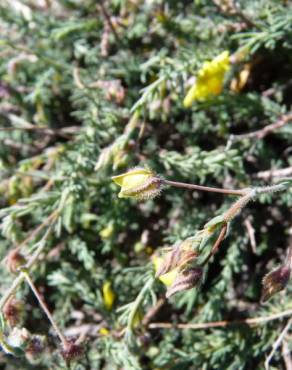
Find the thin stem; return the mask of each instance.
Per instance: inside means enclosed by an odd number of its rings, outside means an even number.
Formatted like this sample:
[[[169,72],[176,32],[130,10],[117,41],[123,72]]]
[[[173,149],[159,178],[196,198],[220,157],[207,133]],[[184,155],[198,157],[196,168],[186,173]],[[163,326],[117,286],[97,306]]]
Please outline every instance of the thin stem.
[[[290,178],[284,179],[282,183],[269,186],[249,188],[239,189],[230,189],[210,187],[193,184],[186,183],[161,179],[162,184],[163,184],[180,188],[183,188],[191,190],[196,190],[209,192],[218,193],[229,195],[233,195],[250,197],[254,197],[260,194],[268,193],[272,193],[285,190],[291,186],[291,182],[284,180],[290,180]]]
[[[222,188],[208,187],[199,185],[180,182],[167,180],[163,179],[162,182],[163,184],[180,188],[185,188],[191,190],[196,190],[209,192],[218,193],[229,195],[235,195],[240,196],[245,195],[250,191],[249,187],[248,189],[243,189],[239,190],[235,189],[226,189]]]
[[[292,183],[289,183],[287,180],[285,183],[285,179],[283,179],[283,183],[278,184],[269,186],[261,187],[255,189],[256,191],[256,195],[261,194],[268,193],[272,193],[285,190],[289,187],[290,187]]]
[[[0,301],[0,311],[2,310],[8,301],[14,294],[17,288],[21,285],[24,280],[24,278],[22,275],[18,275],[14,280],[12,283],[12,284],[2,297]]]
[[[31,232],[31,234],[17,246],[19,248],[26,244],[37,236],[43,229],[46,226],[58,216],[59,211],[58,209],[54,211],[42,222],[44,223],[41,224]],[[46,238],[46,236],[43,237]]]
[[[145,295],[153,285],[155,280],[156,279],[150,278],[146,283],[138,295],[133,303],[133,308],[132,306],[131,311],[128,320],[127,329],[128,331],[132,331],[133,324],[135,317],[142,302],[145,296]]]
[[[24,276],[20,273],[14,280],[12,284],[2,297],[0,301],[0,312],[4,307],[5,305],[8,301],[15,293],[15,292],[20,285],[21,285],[24,280]],[[29,270],[34,264],[43,250],[46,244],[47,243],[45,243],[49,236],[52,230],[52,225],[50,226],[46,232],[42,239],[40,240],[38,248],[35,251],[28,262],[25,267]]]
[[[282,331],[277,339],[274,343],[272,347],[272,350],[268,356],[265,362],[265,369],[268,370],[270,366],[270,362],[278,348],[281,344],[288,332],[292,324],[292,318],[290,318]]]
[[[46,232],[42,238],[38,243],[38,247],[33,254],[27,263],[25,268],[30,269],[35,263],[42,252],[46,245],[46,242],[50,235],[52,231],[54,223],[58,215],[59,210],[55,210],[38,228],[33,231],[27,239],[21,243],[18,247],[22,246],[35,237],[43,228],[48,222],[48,220],[52,221],[51,225],[48,228]],[[1,311],[9,299],[14,295],[17,288],[21,285],[24,280],[24,276],[20,273],[14,280],[9,288],[2,297],[0,301],[0,311]]]
[[[63,136],[67,138],[70,134],[72,135],[78,131],[78,127],[74,126],[69,127],[65,129],[53,129],[46,127],[30,126],[32,127],[1,127],[0,130],[2,132],[25,131],[31,131],[40,132],[47,135],[54,136]]]
[[[243,134],[235,135],[231,135],[230,138],[231,142],[234,142],[239,141],[245,139],[262,139],[269,134],[278,129],[289,123],[292,119],[292,114],[290,113],[280,117],[275,123],[270,124],[266,126],[261,129],[251,132]]]
[[[203,265],[207,264],[210,259],[218,250],[220,246],[220,245],[224,238],[226,234],[227,228],[227,224],[224,224],[220,231],[220,232],[217,239],[212,248],[209,254],[206,258],[204,262],[201,264]]]
[[[65,348],[69,345],[67,340],[59,328],[52,316],[45,302],[39,293],[31,278],[26,270],[22,270],[21,274],[27,282],[38,301],[40,305],[54,329],[59,338],[62,343],[63,347]]]
[[[255,325],[260,324],[271,321],[280,319],[284,317],[291,316],[292,314],[292,309],[288,309],[290,310],[283,311],[279,313],[273,314],[269,316],[257,317],[239,320],[237,320],[227,321],[229,320],[211,322],[199,323],[185,323],[175,324],[164,322],[149,323],[148,327],[150,329],[174,329],[172,328],[181,329],[187,329],[198,330],[223,327],[241,325]]]
[[[98,6],[107,23],[113,34],[115,38],[118,43],[121,43],[121,40],[112,22],[111,18],[106,9],[103,3],[103,1],[96,6]]]

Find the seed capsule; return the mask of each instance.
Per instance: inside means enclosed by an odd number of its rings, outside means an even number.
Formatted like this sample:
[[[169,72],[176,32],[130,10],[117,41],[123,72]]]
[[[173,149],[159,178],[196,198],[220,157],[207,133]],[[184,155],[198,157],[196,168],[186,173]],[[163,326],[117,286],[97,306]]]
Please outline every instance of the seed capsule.
[[[121,187],[120,193],[117,195],[121,198],[127,198],[132,197],[139,200],[144,199],[152,199],[160,194],[162,186],[162,180],[157,176],[149,169],[138,168],[134,168],[123,174],[116,176],[112,177],[112,180]]]

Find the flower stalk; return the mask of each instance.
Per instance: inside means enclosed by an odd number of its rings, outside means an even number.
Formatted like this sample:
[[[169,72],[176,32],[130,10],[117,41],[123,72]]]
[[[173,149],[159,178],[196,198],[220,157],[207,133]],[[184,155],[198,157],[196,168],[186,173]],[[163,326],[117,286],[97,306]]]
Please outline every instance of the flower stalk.
[[[238,189],[229,189],[210,187],[193,184],[186,183],[182,182],[173,181],[162,179],[162,183],[166,185],[173,186],[173,187],[184,188],[190,190],[206,191],[207,192],[219,193],[227,195],[231,195],[242,196],[247,194],[250,190],[249,188],[240,190]]]
[[[21,273],[21,274],[28,284],[30,288],[34,294],[40,305],[42,309],[46,315],[51,324],[59,338],[64,348],[68,347],[69,343],[59,328],[52,316],[45,302],[39,293],[27,270],[22,268]]]

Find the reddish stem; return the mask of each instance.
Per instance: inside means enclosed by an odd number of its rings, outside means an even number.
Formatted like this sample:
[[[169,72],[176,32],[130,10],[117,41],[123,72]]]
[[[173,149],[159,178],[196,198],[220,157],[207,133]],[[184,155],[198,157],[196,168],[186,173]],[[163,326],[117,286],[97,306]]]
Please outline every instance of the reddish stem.
[[[163,183],[167,185],[176,187],[181,188],[187,188],[185,189],[204,191],[218,193],[230,195],[234,195],[241,196],[245,195],[251,190],[249,189],[240,189],[242,190],[234,189],[228,189],[220,188],[208,187],[194,184],[190,184],[181,182],[172,181],[163,179],[162,182]]]

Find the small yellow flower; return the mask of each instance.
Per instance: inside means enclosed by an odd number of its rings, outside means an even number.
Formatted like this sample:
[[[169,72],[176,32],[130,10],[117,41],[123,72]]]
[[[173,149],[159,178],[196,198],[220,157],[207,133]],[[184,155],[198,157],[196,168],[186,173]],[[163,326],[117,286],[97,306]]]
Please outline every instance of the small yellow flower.
[[[222,90],[225,76],[226,72],[230,69],[230,56],[228,51],[225,51],[216,57],[211,61],[204,62],[202,67],[199,71],[195,83],[188,92],[185,97],[183,103],[184,107],[188,108],[192,105],[194,101],[199,100],[204,100],[211,96],[215,96],[220,94]]]
[[[150,169],[134,168],[123,174],[116,176],[112,177],[112,180],[122,188],[118,196],[121,198],[133,197],[137,199],[151,199],[160,193],[161,185],[161,179],[154,174]]]
[[[116,295],[113,290],[111,284],[111,282],[107,281],[103,284],[102,288],[103,300],[105,307],[109,310],[111,310],[113,306],[116,296]]]
[[[159,280],[167,287],[172,285],[176,278],[178,274],[178,268],[176,268],[167,273],[158,277]],[[157,255],[154,255],[152,259],[152,260],[156,273],[159,269],[164,260],[162,257],[158,257]]]
[[[135,328],[139,327],[142,322],[143,318],[143,314],[141,310],[139,309],[138,309],[134,316],[133,320],[130,327]]]
[[[114,231],[114,227],[113,224],[109,224],[109,225],[102,229],[99,233],[99,235],[100,235],[102,239],[108,239],[112,236]]]
[[[101,336],[105,336],[109,335],[110,332],[107,328],[103,327],[99,329],[99,333]]]

